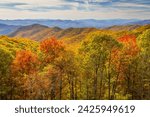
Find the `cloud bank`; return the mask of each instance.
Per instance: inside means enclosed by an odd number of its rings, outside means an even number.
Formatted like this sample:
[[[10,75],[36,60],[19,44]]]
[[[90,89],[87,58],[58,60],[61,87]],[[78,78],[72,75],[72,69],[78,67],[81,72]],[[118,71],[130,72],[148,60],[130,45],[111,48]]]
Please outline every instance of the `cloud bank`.
[[[0,19],[114,19],[118,18],[123,19],[150,19],[150,0],[0,0]]]

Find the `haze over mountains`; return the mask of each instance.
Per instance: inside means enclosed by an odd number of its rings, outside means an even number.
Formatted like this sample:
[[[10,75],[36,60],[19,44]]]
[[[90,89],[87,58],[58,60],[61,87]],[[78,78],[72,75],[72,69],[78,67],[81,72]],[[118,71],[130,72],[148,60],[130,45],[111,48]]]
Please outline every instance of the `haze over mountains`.
[[[99,29],[93,28],[72,28],[62,29],[58,27],[54,27],[50,28],[49,27],[38,24],[32,24],[34,25],[24,26],[23,26],[19,28],[14,32],[8,35],[11,37],[18,37],[29,38],[33,40],[40,41],[41,41],[47,38],[51,37],[55,37],[59,39],[68,38],[77,38],[82,37],[86,34],[90,32],[98,30]]]
[[[140,25],[149,24],[150,22],[150,20],[146,20],[130,19],[119,19],[103,20],[88,19],[82,20],[49,20],[43,19],[43,20],[38,19],[36,20],[32,19],[28,19],[26,20],[0,20],[0,24],[12,25],[19,26],[17,25],[21,26],[25,26],[27,25],[38,24],[45,25],[51,27],[69,28],[72,27],[76,28],[89,27],[94,27],[98,28],[107,27],[115,25],[119,25],[134,24],[142,24]]]
[[[0,20],[0,35],[7,35],[11,37],[20,37],[29,38],[33,40],[37,40],[38,41],[49,37],[54,36],[57,38],[70,38],[74,37],[79,39],[81,37],[90,32],[99,30],[100,29],[111,30],[116,31],[133,30],[141,26],[142,25],[150,24],[150,20],[138,20],[134,19],[128,20],[124,19],[106,20],[98,20],[88,19],[86,20]]]
[[[0,20],[0,24],[13,25],[18,25],[16,26],[20,25],[23,26],[35,24],[39,24],[51,27],[69,28],[72,27],[77,28],[90,27],[94,27],[99,28],[106,27],[114,25],[121,25],[130,23],[135,22],[133,23],[138,22],[142,21],[141,20],[133,19],[120,19],[104,20],[96,20],[92,19],[78,20],[45,20],[47,19],[39,20],[41,19],[35,20],[28,19],[26,20]]]
[[[12,32],[13,32],[19,28],[20,26],[11,25],[1,24],[0,25],[0,35],[6,35]]]
[[[113,32],[117,33],[131,32],[136,34],[137,33],[141,33],[141,31],[146,30],[150,28],[150,24],[144,25],[134,25],[114,26],[109,27],[100,29],[96,28],[72,28],[62,29],[58,27],[54,27],[52,28],[46,27],[42,25],[37,24],[33,24],[35,25],[24,26],[20,28],[16,31],[8,35],[8,36],[13,37],[20,37],[27,38],[38,41],[41,41],[50,37],[56,37],[58,39],[65,39],[70,42],[77,42],[82,41],[82,39],[86,37],[89,33],[99,31],[110,33]]]

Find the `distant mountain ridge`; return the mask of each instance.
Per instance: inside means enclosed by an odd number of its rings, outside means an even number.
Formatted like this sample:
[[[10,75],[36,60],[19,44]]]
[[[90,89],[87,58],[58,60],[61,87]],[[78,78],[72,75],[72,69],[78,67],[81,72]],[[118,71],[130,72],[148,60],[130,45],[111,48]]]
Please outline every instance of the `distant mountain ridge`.
[[[124,31],[132,31],[136,29],[144,27],[144,28],[148,27],[149,29],[149,25],[142,25],[144,26],[138,25],[125,25],[115,26],[104,28],[98,29],[100,28],[70,28],[64,29],[57,27],[53,27],[51,28],[47,26],[45,26],[38,24],[32,24],[34,25],[24,26],[23,26],[19,28],[15,31],[9,34],[8,36],[13,37],[19,37],[28,38],[37,41],[41,41],[50,37],[55,37],[59,39],[67,39],[72,41],[78,39],[77,41],[80,41],[80,38],[82,41],[82,37],[83,38],[89,33],[97,31],[119,31],[117,32]]]
[[[23,26],[19,28],[14,32],[8,35],[11,37],[18,37],[29,38],[33,40],[39,41],[43,41],[42,40],[53,36],[60,39],[65,38],[70,38],[80,36],[80,37],[84,37],[84,34],[94,31],[99,30],[95,28],[72,28],[62,29],[58,27],[49,28],[49,27],[37,24],[32,24],[34,25],[24,26]]]
[[[20,26],[11,25],[1,24],[0,25],[0,34],[2,35],[6,35],[13,32],[17,30]]]
[[[103,29],[114,31],[131,31],[135,29],[140,27],[140,25],[135,25],[137,24],[133,25],[123,25],[117,26],[117,25],[105,28]]]
[[[41,19],[33,20],[35,19],[31,20],[28,19],[24,20],[0,20],[0,23],[8,25],[17,25],[17,26],[19,25],[24,26],[36,24],[44,25],[49,27],[53,27],[68,28],[72,28],[70,27],[77,28],[82,28],[89,27],[100,28],[109,27],[115,25],[121,25],[128,24],[136,22],[140,22],[142,20],[132,19],[119,19],[103,20],[88,19],[82,20],[47,20],[45,19],[41,20],[43,19],[39,20]]]
[[[128,23],[128,24],[132,24],[133,25],[134,24],[139,25],[143,25],[150,24],[150,20],[143,20],[141,21],[137,21]]]
[[[0,20],[0,22],[7,23],[9,24],[0,24],[0,31],[0,35],[7,35],[11,37],[20,37],[29,38],[33,40],[40,41],[42,40],[53,36],[60,39],[67,38],[71,39],[72,38],[77,38],[79,39],[85,37],[85,35],[91,32],[96,31],[102,30],[119,31],[128,31],[133,30],[141,26],[145,25],[150,24],[150,20],[140,20],[142,21],[136,20],[125,20],[121,19],[111,20],[96,20],[89,19],[85,20]],[[42,24],[44,23],[45,25]]]

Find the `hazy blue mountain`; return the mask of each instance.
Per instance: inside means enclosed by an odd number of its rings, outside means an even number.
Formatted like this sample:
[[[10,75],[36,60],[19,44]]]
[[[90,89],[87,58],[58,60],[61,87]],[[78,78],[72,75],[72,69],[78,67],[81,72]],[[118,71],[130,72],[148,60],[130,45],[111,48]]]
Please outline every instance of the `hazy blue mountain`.
[[[115,28],[115,30],[119,28],[117,27],[116,26],[136,25],[141,25],[150,24],[150,20],[144,20],[130,19],[132,20],[125,19],[121,19],[103,20],[96,20],[92,19],[80,20],[45,20],[39,19],[35,20],[31,20],[27,19],[28,20],[0,20],[0,35],[5,35],[14,34],[12,33],[20,30],[22,31],[24,29],[29,28],[33,29],[30,27],[35,26],[32,28],[37,29],[41,29],[42,30],[46,28],[46,29],[50,27],[50,28],[57,27],[64,29],[71,28],[104,28],[110,27],[114,26],[113,29]],[[132,28],[134,28],[134,26],[129,27]],[[18,30],[18,28],[22,28],[20,29]],[[40,30],[36,30],[38,31]],[[30,25],[32,26],[29,26]],[[24,27],[21,27],[22,26]],[[25,27],[26,26],[28,27]],[[41,28],[42,27],[44,28]]]
[[[143,20],[141,21],[131,22],[128,24],[130,24],[143,25],[150,24],[150,20]]]
[[[130,20],[126,19],[120,19],[104,20],[96,20],[92,19],[82,20],[45,20],[47,19],[43,20],[41,19],[35,20],[31,20],[28,19],[24,20],[0,20],[0,23],[8,25],[18,25],[16,26],[20,25],[24,26],[28,25],[39,24],[51,27],[69,28],[73,27],[74,28],[92,27],[98,28],[102,28],[111,26],[116,25],[120,25],[127,24],[127,23],[140,21],[141,20],[133,19]]]
[[[4,35],[9,34],[13,32],[19,28],[19,26],[9,25],[4,24],[0,24],[0,35]]]

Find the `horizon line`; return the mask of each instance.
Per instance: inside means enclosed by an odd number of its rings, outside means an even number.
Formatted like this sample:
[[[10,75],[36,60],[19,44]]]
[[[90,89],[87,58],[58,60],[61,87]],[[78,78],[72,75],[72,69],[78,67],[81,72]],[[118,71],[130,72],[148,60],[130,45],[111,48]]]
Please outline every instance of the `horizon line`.
[[[80,20],[150,20],[150,19],[146,19],[134,18],[114,18],[108,19],[110,18],[106,19],[97,19],[93,18],[93,19],[92,18],[78,19],[63,19],[59,18],[61,19],[57,18],[53,18],[55,19],[51,18],[52,19],[49,18],[41,19],[43,18],[34,18],[36,19],[32,18],[23,18],[9,19],[1,19],[0,17],[0,20],[71,20],[69,21]]]

